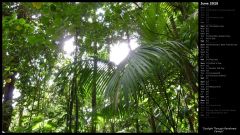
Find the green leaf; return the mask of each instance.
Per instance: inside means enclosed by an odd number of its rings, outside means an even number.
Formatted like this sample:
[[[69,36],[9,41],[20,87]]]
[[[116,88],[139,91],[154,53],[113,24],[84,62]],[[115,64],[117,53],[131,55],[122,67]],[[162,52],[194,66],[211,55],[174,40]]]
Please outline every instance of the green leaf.
[[[37,9],[40,9],[42,7],[42,3],[40,2],[32,2],[32,6]]]
[[[19,18],[19,22],[22,26],[23,25],[26,23],[26,20],[22,18],[20,20]]]
[[[56,6],[53,4],[50,5],[50,10],[53,12],[57,11],[56,10]]]
[[[18,25],[16,26],[16,30],[18,30],[18,31],[22,30],[22,26]]]

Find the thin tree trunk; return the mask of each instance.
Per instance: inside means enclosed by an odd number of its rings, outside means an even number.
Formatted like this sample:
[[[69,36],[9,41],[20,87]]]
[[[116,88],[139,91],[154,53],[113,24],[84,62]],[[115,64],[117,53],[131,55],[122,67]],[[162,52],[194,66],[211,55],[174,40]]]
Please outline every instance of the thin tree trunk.
[[[74,104],[73,106],[76,96],[76,72],[74,72],[74,75],[72,81],[72,86],[70,90],[71,90],[70,103],[70,111],[69,109],[70,113],[69,111],[70,116],[69,131],[72,132],[72,123],[73,119],[72,116],[74,115],[72,115]],[[75,55],[75,60],[73,61],[76,61],[76,57]],[[75,133],[76,131],[76,126],[75,128]],[[77,122],[76,120],[75,122]],[[77,102],[77,99],[76,100]]]
[[[73,103],[73,95],[74,97],[72,88],[69,90],[71,90],[70,99],[70,103],[69,116],[69,125],[68,123],[69,128],[69,132],[72,132],[72,117]]]
[[[189,82],[190,86],[191,86],[194,93],[197,93],[198,92],[198,88],[196,84],[194,84],[198,81],[194,78],[196,78],[194,73],[194,69],[192,68],[194,68],[190,63],[186,62],[185,64],[184,62],[185,67],[185,71],[186,77]]]
[[[20,106],[19,110],[19,114],[18,125],[20,127],[22,127],[22,121],[23,109],[24,109],[23,106]]]
[[[3,105],[2,109],[3,109],[2,113],[3,113],[2,129],[4,132],[8,132],[9,131],[9,127],[11,123],[11,121],[13,109],[12,105],[13,101],[12,102],[14,87],[15,79],[15,75],[16,73],[13,74],[8,77],[12,80],[11,81],[10,83],[6,83],[6,84],[4,88],[4,98]]]
[[[187,119],[189,123],[189,127],[191,132],[192,132],[196,131],[194,129],[194,120],[191,115],[189,115],[190,114],[193,114],[190,112],[188,112],[188,115],[186,117],[187,117]],[[185,107],[188,109],[186,110],[190,111],[188,107],[188,105],[186,99],[184,99],[185,105]],[[181,94],[186,95],[184,91],[184,89],[182,94],[181,92]]]
[[[152,104],[151,103],[151,99],[149,98],[148,102],[150,115],[149,120],[149,124],[150,122],[151,128],[153,133],[156,133],[156,127],[155,120],[153,112]]]
[[[106,118],[104,118],[104,122],[103,131],[101,132],[106,133]]]
[[[75,109],[76,119],[75,124],[76,122],[75,127],[75,133],[79,132],[78,131],[79,126],[78,123],[79,125],[78,119],[79,115],[78,117],[79,107],[79,103],[78,99],[77,88],[75,88],[75,95],[76,97],[75,98],[76,102],[75,100],[76,104]],[[75,81],[76,83],[76,80]]]
[[[136,133],[140,133],[139,125],[138,114],[138,103],[137,94],[135,97],[135,103],[136,107],[135,107],[136,121]]]
[[[150,125],[151,125],[151,128],[153,133],[156,133],[156,125],[155,125],[155,119],[154,119],[154,115],[152,114],[150,115]],[[152,113],[152,112],[151,112]]]
[[[96,133],[96,84],[97,78],[96,80],[97,68],[97,42],[95,42],[94,45],[94,62],[93,77],[93,82],[92,97],[92,131],[90,132],[95,133]]]
[[[127,41],[128,43],[127,44],[130,52],[131,51],[132,51],[130,44],[130,40],[129,31],[128,30],[126,31]]]
[[[188,117],[188,119],[187,117],[189,124],[189,125],[191,132],[194,132],[194,128],[193,124],[194,126],[192,118],[189,114]]]
[[[177,39],[179,38],[179,34],[178,33],[176,24],[172,15],[170,17],[171,28],[172,26],[173,32],[172,30],[174,37],[175,35],[176,40]]]
[[[78,88],[77,77],[78,76],[76,68],[75,69],[75,77],[73,81],[75,88],[74,86],[75,102],[75,113],[76,117],[75,122],[75,133],[79,132],[78,131],[79,125],[79,120],[78,122],[79,116],[79,105],[78,94],[78,90],[77,92]],[[77,36],[78,38],[79,33],[78,29],[76,29],[75,42],[76,47],[75,50],[75,56],[74,60],[75,64],[78,60],[77,58],[78,52],[78,48],[77,46],[81,47],[80,46],[78,43]],[[81,62],[81,58],[80,61],[80,66],[82,65]]]
[[[137,116],[136,121],[136,133],[140,133],[140,127],[139,129],[140,125],[139,127],[139,121]]]
[[[66,127],[65,130],[66,132],[69,132],[69,121],[70,121],[69,109],[70,110],[70,103],[67,103],[67,108],[66,108],[67,115],[66,115]],[[71,95],[71,92],[69,91],[68,95],[65,96],[66,99],[68,99],[70,96]],[[69,96],[68,95],[69,95]]]
[[[111,121],[110,123],[111,125],[111,133],[115,133],[115,126],[114,122]]]

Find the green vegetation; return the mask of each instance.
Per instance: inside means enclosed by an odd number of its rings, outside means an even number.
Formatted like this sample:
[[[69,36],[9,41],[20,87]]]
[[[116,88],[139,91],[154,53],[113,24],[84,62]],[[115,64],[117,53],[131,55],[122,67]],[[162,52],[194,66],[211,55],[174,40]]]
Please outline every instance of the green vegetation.
[[[2,6],[2,75],[3,81],[2,102],[3,118],[2,123],[4,132],[69,132],[161,132],[165,133],[182,132],[198,132],[198,126],[198,68],[197,64],[198,54],[197,44],[198,36],[198,3],[145,3],[141,2],[123,3],[87,3],[67,2],[63,3],[37,2],[26,3],[4,2]],[[117,65],[110,59],[111,47],[118,42],[126,44],[130,51],[127,57]],[[64,42],[74,38],[74,45],[72,56],[67,57],[64,48],[71,48]],[[139,46],[133,50],[131,42],[135,38]],[[16,98],[12,95],[18,90],[21,95]]]

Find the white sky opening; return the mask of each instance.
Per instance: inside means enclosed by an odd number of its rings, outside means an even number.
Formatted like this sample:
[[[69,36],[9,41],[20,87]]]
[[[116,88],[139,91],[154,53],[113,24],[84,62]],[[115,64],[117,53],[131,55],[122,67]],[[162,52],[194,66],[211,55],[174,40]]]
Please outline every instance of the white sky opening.
[[[51,86],[54,84],[54,80],[52,78],[48,81],[48,85]]]
[[[105,13],[105,12],[102,8],[98,8],[100,9],[97,9],[96,14],[98,15],[102,14],[103,16]]]
[[[97,19],[98,22],[103,22],[104,18],[105,11],[101,8],[99,8],[98,10],[97,8],[96,15],[98,16]]]
[[[93,21],[91,17],[89,19],[88,17],[88,22],[92,23]]]
[[[20,89],[15,88],[13,94],[13,99],[15,99],[21,96],[21,94],[19,90]]]
[[[20,89],[15,88],[13,92],[13,102],[12,106],[15,107],[18,102],[14,100],[20,97],[21,95],[20,91],[18,90]]]
[[[64,57],[67,58],[68,58],[72,61],[73,61],[73,57],[72,53],[74,52],[76,46],[74,44],[74,37],[73,37],[68,40],[64,42],[64,48],[63,46],[64,53]]]
[[[42,16],[40,15],[42,14],[36,14],[38,15],[34,15],[30,16],[33,18],[31,19],[37,19]]]
[[[121,42],[123,43],[118,43],[111,46],[110,49],[110,61],[114,62],[117,65],[126,58],[130,51],[128,47],[128,46],[127,42]],[[133,50],[139,46],[138,42],[137,44],[137,39],[133,39],[131,40],[130,41],[130,46],[132,50]]]
[[[119,44],[119,42],[115,44],[110,47],[110,61],[114,62],[117,65],[126,58],[129,53],[129,51],[130,51],[128,47],[127,42],[120,42]],[[76,46],[74,44],[74,37],[73,37],[68,40],[64,42],[64,48],[63,46],[64,53],[64,57],[70,59],[72,61],[73,61],[73,57],[72,53],[74,52]],[[131,39],[130,42],[130,46],[132,50],[133,50],[139,46],[138,42],[137,44],[137,39]]]

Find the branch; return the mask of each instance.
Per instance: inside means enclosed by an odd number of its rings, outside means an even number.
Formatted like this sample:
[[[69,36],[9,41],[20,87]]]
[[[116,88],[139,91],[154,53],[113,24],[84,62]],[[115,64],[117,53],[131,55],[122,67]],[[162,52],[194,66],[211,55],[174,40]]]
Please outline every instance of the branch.
[[[133,2],[139,9],[143,10],[143,8],[138,5],[137,2]]]

